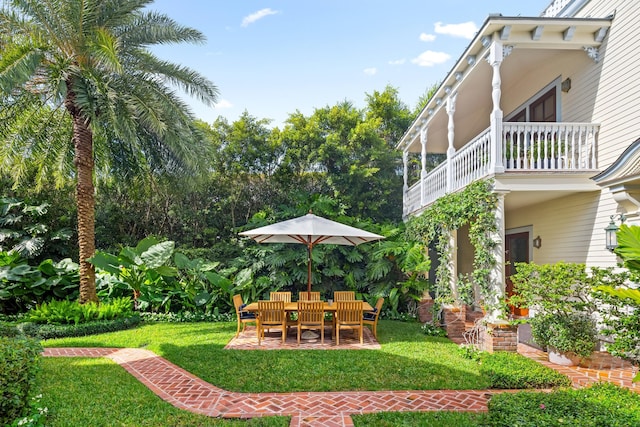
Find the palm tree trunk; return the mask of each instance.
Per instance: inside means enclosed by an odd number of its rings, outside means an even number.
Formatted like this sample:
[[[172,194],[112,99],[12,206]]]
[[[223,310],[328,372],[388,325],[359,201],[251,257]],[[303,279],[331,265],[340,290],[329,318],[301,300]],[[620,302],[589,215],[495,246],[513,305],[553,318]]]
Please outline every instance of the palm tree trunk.
[[[86,261],[95,254],[95,202],[93,178],[94,163],[93,158],[93,140],[89,122],[75,104],[75,94],[67,83],[68,90],[65,105],[72,118],[73,128],[73,140],[75,152],[74,162],[77,175],[76,195],[78,228],[78,237],[80,274],[79,303],[98,302],[95,281],[95,271],[93,265]]]

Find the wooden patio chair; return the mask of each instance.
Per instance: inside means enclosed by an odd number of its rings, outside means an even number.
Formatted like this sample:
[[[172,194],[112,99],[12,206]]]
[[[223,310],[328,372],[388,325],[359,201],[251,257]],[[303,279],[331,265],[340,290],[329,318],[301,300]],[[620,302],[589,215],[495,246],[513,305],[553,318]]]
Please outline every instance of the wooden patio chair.
[[[357,330],[359,331],[360,344],[363,344],[363,301],[359,300],[354,300],[350,301],[336,301],[337,306],[336,313],[334,317],[334,327],[336,339],[336,345],[339,345],[340,332],[342,329]]]
[[[301,329],[319,329],[321,337],[321,344],[324,344],[324,302],[317,300],[319,301],[298,301],[298,308],[297,331],[297,343],[300,344],[301,334]]]
[[[368,311],[363,313],[363,324],[371,326],[372,332],[375,338],[377,339],[377,325],[380,312],[384,302],[384,298],[380,297],[377,301],[373,311]]]
[[[320,296],[320,292],[308,292],[304,291],[306,292],[299,292],[298,299],[298,301],[319,301],[321,300]]]
[[[286,303],[291,301],[291,292],[270,292],[270,300],[273,301],[282,301]]]
[[[270,292],[270,301],[283,301],[286,303],[292,302],[292,292],[287,292],[280,291],[276,292]],[[289,326],[296,325],[296,321],[293,316],[293,313],[288,313],[287,320]]]
[[[276,328],[280,328],[282,332],[282,343],[285,343],[287,331],[287,318],[284,306],[284,301],[264,301],[258,301],[258,314],[257,318],[258,340],[259,346],[264,338],[264,333],[265,329]]]
[[[334,301],[348,301],[355,300],[355,292],[353,291],[334,291]]]
[[[244,332],[247,323],[253,323],[257,325],[257,321],[256,314],[248,311],[244,310],[245,304],[244,305],[242,297],[239,293],[233,296],[233,300],[236,312],[237,319],[238,323],[237,328],[236,337],[238,337],[242,324],[242,331]]]

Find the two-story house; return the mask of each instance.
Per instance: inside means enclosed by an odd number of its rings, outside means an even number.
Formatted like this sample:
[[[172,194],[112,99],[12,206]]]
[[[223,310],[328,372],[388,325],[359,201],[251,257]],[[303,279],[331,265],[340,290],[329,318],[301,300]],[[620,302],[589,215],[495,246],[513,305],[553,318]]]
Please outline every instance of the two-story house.
[[[637,0],[555,0],[537,17],[489,16],[428,103],[397,144],[405,163],[404,218],[419,215],[438,198],[463,189],[475,180],[492,179],[499,200],[497,208],[498,246],[494,253],[499,267],[492,282],[502,296],[511,292],[508,278],[514,261],[550,263],[562,261],[601,266],[616,266],[616,256],[605,247],[605,229],[613,219],[619,225],[619,214],[624,214],[627,224],[640,223],[640,4]],[[470,272],[474,253],[463,228],[453,235],[451,277]],[[423,158],[421,176],[417,182],[408,182],[407,165],[410,152]],[[426,156],[430,153],[446,154],[446,159],[432,171],[425,170]]]

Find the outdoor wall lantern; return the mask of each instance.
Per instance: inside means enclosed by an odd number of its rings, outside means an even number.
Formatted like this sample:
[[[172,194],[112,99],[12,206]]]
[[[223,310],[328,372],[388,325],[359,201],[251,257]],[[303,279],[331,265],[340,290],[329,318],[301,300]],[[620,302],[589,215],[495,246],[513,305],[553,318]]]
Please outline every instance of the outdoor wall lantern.
[[[567,93],[570,91],[571,87],[571,80],[570,78],[566,78],[561,84],[561,90],[566,93]]]
[[[619,220],[622,225],[627,218],[622,214],[616,215],[610,215],[610,222],[605,229],[606,249],[612,252],[615,250],[618,245],[617,240],[617,232],[619,228],[616,224],[616,220]]]
[[[540,236],[537,236],[537,237],[533,239],[532,243],[535,248],[539,249],[541,246],[542,241]]]

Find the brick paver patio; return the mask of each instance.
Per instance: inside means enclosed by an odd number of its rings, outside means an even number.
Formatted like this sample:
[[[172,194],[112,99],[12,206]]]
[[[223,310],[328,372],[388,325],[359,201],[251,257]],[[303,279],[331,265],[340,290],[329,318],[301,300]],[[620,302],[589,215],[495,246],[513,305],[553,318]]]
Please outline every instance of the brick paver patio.
[[[181,409],[209,416],[231,418],[249,418],[273,415],[292,416],[291,426],[353,426],[350,415],[386,411],[435,411],[442,410],[480,412],[487,410],[487,403],[492,394],[502,392],[498,390],[464,390],[346,392],[249,393],[230,392],[214,386],[196,377],[190,373],[148,350],[128,348],[46,348],[43,356],[54,357],[107,357],[119,364],[164,400]],[[519,345],[519,352],[569,376],[577,388],[598,381],[609,381],[640,392],[640,385],[631,383],[633,372],[630,366],[618,369],[598,370],[554,365],[547,362],[545,353],[527,346]]]

